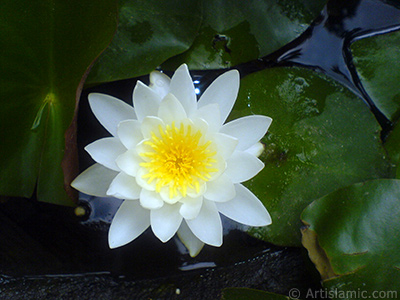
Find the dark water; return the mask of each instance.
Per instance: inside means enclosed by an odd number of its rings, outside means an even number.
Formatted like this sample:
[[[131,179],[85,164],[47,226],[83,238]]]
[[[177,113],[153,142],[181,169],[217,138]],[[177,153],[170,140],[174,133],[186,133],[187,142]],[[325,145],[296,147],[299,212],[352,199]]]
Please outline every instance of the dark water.
[[[178,240],[174,239],[164,244],[154,237],[150,229],[132,243],[118,249],[110,250],[107,243],[107,233],[109,224],[120,203],[118,200],[82,196],[80,205],[87,211],[85,216],[77,218],[73,210],[25,199],[2,200],[0,211],[2,244],[0,242],[0,273],[4,274],[3,280],[8,284],[25,285],[27,278],[40,279],[47,274],[84,274],[98,279],[105,275],[124,280],[134,280],[187,275],[192,270],[222,270],[241,263],[245,266],[250,261],[262,257],[264,262],[269,261],[269,271],[262,263],[251,267],[252,272],[267,272],[265,282],[281,276],[291,278],[287,266],[299,269],[305,273],[297,274],[297,285],[316,285],[318,279],[305,256],[303,250],[277,247],[255,239],[242,232],[239,225],[224,219],[226,228],[223,247],[219,248],[206,246],[197,258],[191,258]],[[237,66],[242,76],[267,68],[298,65],[324,73],[346,86],[364,100],[374,114],[384,130],[389,130],[392,124],[376,107],[364,90],[353,65],[349,45],[359,38],[400,29],[400,1],[380,1],[376,0],[350,1],[331,1],[310,28],[300,37],[274,53],[258,60]],[[87,102],[87,94],[94,91],[109,94],[129,102],[137,79],[111,83],[85,90],[82,95],[79,119],[79,149],[101,137],[108,135],[90,112]],[[194,83],[201,93],[222,71],[193,71]],[[257,286],[280,292],[285,292],[285,288],[296,283],[282,281],[273,287]],[[82,151],[80,164],[82,171],[93,163],[88,155]],[[224,287],[223,278],[229,274],[222,272],[220,276],[220,286],[217,279],[216,287]],[[256,283],[245,286],[257,287]],[[241,284],[236,282],[230,286]],[[147,81],[145,77],[139,80]]]

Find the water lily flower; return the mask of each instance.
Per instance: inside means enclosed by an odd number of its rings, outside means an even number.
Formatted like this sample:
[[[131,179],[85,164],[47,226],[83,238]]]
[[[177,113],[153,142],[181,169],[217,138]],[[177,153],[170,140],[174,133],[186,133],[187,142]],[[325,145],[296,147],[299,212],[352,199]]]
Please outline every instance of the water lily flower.
[[[267,116],[253,115],[240,118],[224,124],[236,100],[239,88],[239,74],[237,70],[231,70],[221,75],[207,88],[198,101],[192,79],[185,64],[178,68],[171,78],[157,71],[151,73],[149,87],[138,80],[133,93],[133,106],[111,96],[95,93],[89,95],[89,104],[95,116],[113,137],[99,139],[84,148],[97,163],[87,169],[73,181],[72,186],[82,192],[100,197],[109,196],[124,199],[113,219],[109,231],[109,248],[120,247],[134,240],[150,226],[155,235],[164,243],[177,234],[192,256],[197,255],[204,245],[221,246],[223,239],[223,231],[220,213],[237,222],[251,226],[265,226],[271,223],[270,215],[258,198],[241,183],[250,179],[262,170],[265,164],[257,157],[263,149],[260,139],[265,135],[272,120]]]

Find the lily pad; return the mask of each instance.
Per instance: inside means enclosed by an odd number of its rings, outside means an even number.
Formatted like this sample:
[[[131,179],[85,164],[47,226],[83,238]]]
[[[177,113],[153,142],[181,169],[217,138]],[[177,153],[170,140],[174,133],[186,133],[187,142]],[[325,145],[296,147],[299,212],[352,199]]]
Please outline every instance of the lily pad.
[[[389,292],[400,292],[399,284],[400,278],[400,256],[398,250],[400,246],[398,235],[400,228],[400,180],[392,179],[380,179],[357,184],[341,189],[315,201],[306,208],[302,215],[303,222],[310,227],[304,232],[311,231],[317,234],[320,247],[324,250],[329,261],[324,262],[329,264],[333,274],[324,280],[323,284],[332,295],[333,299],[352,299],[372,298],[391,299]],[[315,251],[314,247],[308,247],[311,254]]]
[[[0,114],[0,139],[2,143],[0,150],[0,195],[31,197],[36,188],[38,200],[60,204],[71,205],[72,201],[68,197],[64,189],[64,176],[61,164],[65,153],[65,133],[73,118],[75,108],[77,89],[85,72],[93,60],[110,42],[116,26],[116,0],[91,1],[87,0],[57,1],[26,1],[4,0],[2,4],[2,13],[0,24],[2,31],[0,62],[0,99],[2,107]]]
[[[187,63],[191,69],[212,69],[225,68],[262,57],[277,50],[304,32],[311,23],[319,14],[327,1],[323,0],[307,0],[285,1],[272,0],[262,1],[253,0],[249,1],[211,0],[205,2],[203,8],[203,20],[199,34],[190,49],[184,53],[173,58],[163,64],[164,68],[173,70],[182,63]]]
[[[388,137],[385,143],[385,147],[392,161],[396,166],[396,178],[400,179],[400,122],[398,122]]]
[[[165,0],[161,1],[157,0],[136,1],[122,0],[119,3],[119,22],[116,34],[110,46],[101,56],[91,71],[87,83],[96,83],[113,81],[148,74],[164,61],[169,58],[185,51],[190,47],[199,29],[201,21],[201,0],[187,1]]]
[[[363,39],[359,40],[352,44],[351,48],[354,59],[354,63],[357,69],[361,81],[366,91],[370,96],[376,105],[390,120],[394,121],[400,119],[400,87],[399,83],[400,73],[400,53],[398,50],[400,46],[400,31],[395,32]]]
[[[269,211],[272,218],[272,225],[266,227],[250,230],[252,234],[267,241],[281,245],[300,245],[300,231],[301,223],[299,217],[303,209],[314,200],[345,186],[370,179],[393,176],[393,170],[380,141],[380,128],[377,122],[362,100],[356,97],[345,88],[322,75],[305,69],[293,68],[274,68],[255,73],[242,79],[240,91],[231,118],[252,114],[263,114],[273,118],[272,124],[264,140],[265,150],[261,157],[266,167],[253,179],[247,182],[247,186],[255,193]]]

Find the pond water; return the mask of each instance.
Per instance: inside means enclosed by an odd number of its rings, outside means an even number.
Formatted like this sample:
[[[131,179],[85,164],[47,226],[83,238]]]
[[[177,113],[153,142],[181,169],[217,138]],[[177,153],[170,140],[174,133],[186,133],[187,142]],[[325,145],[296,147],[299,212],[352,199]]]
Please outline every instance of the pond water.
[[[274,246],[251,237],[242,231],[243,227],[225,218],[224,245],[220,248],[206,246],[196,258],[191,258],[182,244],[175,238],[164,244],[154,237],[150,229],[132,243],[118,249],[110,250],[107,243],[107,234],[109,223],[120,204],[119,200],[107,198],[103,199],[82,195],[79,201],[84,215],[77,218],[73,209],[54,206],[25,199],[17,199],[10,201],[4,198],[0,207],[2,242],[0,246],[2,255],[1,270],[3,283],[15,291],[24,286],[33,291],[38,287],[31,282],[39,280],[41,285],[50,288],[64,282],[63,276],[84,276],[95,281],[104,280],[109,286],[108,276],[122,280],[148,280],[169,276],[178,276],[182,282],[187,274],[198,279],[205,276],[216,280],[214,288],[243,285],[267,289],[284,293],[291,286],[317,286],[319,280],[302,250]],[[400,29],[400,4],[396,1],[363,0],[359,1],[331,1],[310,28],[300,37],[274,53],[261,59],[237,66],[243,76],[266,68],[299,65],[324,73],[340,82],[362,98],[374,114],[385,131],[391,129],[391,123],[376,107],[361,85],[353,64],[349,47],[352,41],[370,35]],[[79,120],[79,149],[100,137],[108,135],[88,109],[87,96],[90,92],[101,92],[129,101],[137,78],[99,86],[84,90],[81,101]],[[222,71],[193,71],[194,82],[200,94]],[[239,265],[253,273],[264,272],[263,282],[250,282],[244,277],[233,281],[226,280],[232,272],[244,272]],[[80,165],[82,171],[93,163],[87,154],[82,151]],[[275,277],[282,277],[287,279],[272,283]],[[217,279],[209,271],[220,272]],[[208,283],[203,283],[196,288],[204,288]],[[139,78],[147,84],[147,77]],[[171,293],[178,292],[173,286]],[[66,281],[67,286],[72,281]]]

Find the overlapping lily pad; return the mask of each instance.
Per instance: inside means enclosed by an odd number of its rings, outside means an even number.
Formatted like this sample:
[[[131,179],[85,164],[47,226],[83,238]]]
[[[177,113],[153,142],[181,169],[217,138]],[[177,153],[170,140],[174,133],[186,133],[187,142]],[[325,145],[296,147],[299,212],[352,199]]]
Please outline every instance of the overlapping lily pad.
[[[92,70],[87,83],[106,82],[134,77],[147,74],[167,59],[173,57],[162,65],[164,69],[175,70],[181,63],[187,63],[191,69],[210,69],[223,68],[240,63],[252,60],[270,53],[278,49],[300,35],[318,15],[327,1],[325,0],[269,1],[231,1],[219,0],[203,1],[199,0],[182,2],[173,0],[161,1],[154,0],[142,2],[122,0],[120,4],[118,29],[112,43],[99,59]]]
[[[400,257],[399,253],[400,241],[397,237],[400,230],[400,180],[392,179],[381,179],[356,184],[339,190],[315,201],[306,208],[302,215],[302,221],[310,227],[304,233],[311,231],[317,234],[319,245],[326,254],[327,260],[317,260],[319,255],[312,257],[316,263],[317,267],[322,268],[321,264],[328,264],[333,273],[325,278],[323,284],[332,294],[331,299],[349,299],[374,298],[389,299],[394,298],[398,294],[389,294],[390,291],[399,293],[400,271]],[[308,247],[310,253],[315,253],[315,246]]]
[[[183,52],[190,47],[198,31],[201,21],[201,15],[202,9],[200,0],[187,1],[165,0],[161,1],[157,0],[136,1],[123,0],[119,2],[119,22],[116,34],[109,48],[100,57],[91,72],[87,83],[96,83],[113,81],[148,74],[164,61],[170,57]]]
[[[0,195],[30,197],[36,188],[39,200],[67,205],[72,203],[64,189],[64,176],[61,164],[64,156],[65,132],[72,120],[76,101],[76,92],[82,77],[92,61],[109,44],[116,26],[116,0],[91,1],[87,0],[57,1],[24,1],[4,0],[2,4],[2,14],[0,20],[2,35],[0,42],[0,99],[2,107],[0,111],[0,138],[1,142],[0,153]]]
[[[390,33],[359,40],[352,44],[351,49],[353,53],[355,65],[362,83],[365,89],[379,109],[391,120],[394,121],[400,118],[400,86],[399,82],[400,74],[400,54],[399,50],[400,44],[400,31]]]
[[[380,141],[380,127],[364,103],[346,89],[321,75],[308,70],[295,68],[275,68],[248,75],[242,80],[239,95],[231,117],[235,118],[250,114],[262,114],[272,117],[273,121],[268,133],[263,140],[266,146],[265,151],[261,158],[265,163],[265,169],[246,185],[259,197],[270,212],[272,219],[272,225],[250,231],[256,236],[279,245],[300,245],[300,215],[303,209],[314,200],[345,186],[370,179],[393,176],[393,170]]]
[[[385,143],[385,147],[392,161],[392,163],[396,165],[396,178],[400,178],[400,122],[396,124],[396,125],[388,137]]]
[[[248,1],[212,0],[203,2],[203,20],[200,32],[191,48],[184,53],[172,59],[162,66],[172,70],[182,63],[187,63],[190,69],[212,69],[225,68],[262,57],[280,48],[303,33],[311,23],[319,14],[327,1],[323,0],[311,0],[282,1],[274,0],[260,1],[254,0]]]

